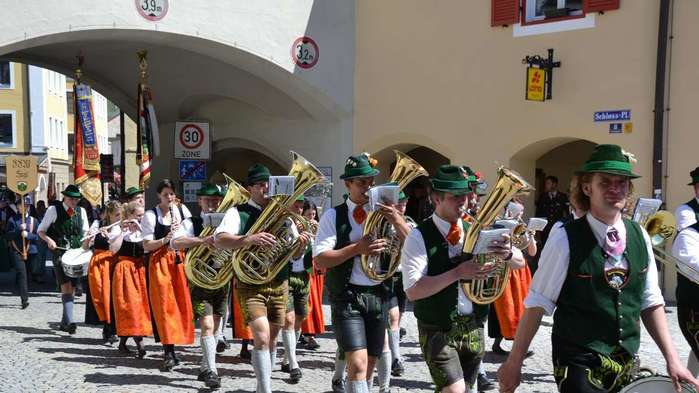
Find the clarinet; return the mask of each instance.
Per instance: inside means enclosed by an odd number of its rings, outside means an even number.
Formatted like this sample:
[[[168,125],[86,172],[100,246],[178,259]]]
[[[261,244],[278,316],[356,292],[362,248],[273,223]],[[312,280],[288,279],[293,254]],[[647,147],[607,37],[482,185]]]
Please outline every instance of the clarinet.
[[[169,206],[169,212],[171,223],[171,228],[175,221],[174,219],[173,204],[172,202]],[[175,263],[177,264],[181,264],[182,262],[180,258],[179,251],[177,250],[175,250]]]

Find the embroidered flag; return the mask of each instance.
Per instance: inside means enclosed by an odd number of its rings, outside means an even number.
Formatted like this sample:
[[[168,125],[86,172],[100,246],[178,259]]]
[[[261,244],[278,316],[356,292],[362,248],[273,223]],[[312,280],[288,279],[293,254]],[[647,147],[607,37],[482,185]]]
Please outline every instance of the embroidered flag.
[[[142,189],[149,181],[153,159],[159,155],[159,136],[156,116],[155,115],[155,110],[151,102],[151,94],[150,90],[144,83],[140,83],[138,90],[138,102],[139,120],[137,126],[137,140],[139,141],[137,155],[137,159],[140,167],[139,184]]]

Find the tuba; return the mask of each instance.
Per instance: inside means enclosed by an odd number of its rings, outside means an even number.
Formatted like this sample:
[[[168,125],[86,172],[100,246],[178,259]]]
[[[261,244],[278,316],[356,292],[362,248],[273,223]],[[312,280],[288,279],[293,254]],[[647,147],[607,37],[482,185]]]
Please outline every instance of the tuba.
[[[300,155],[291,151],[293,160],[289,175],[295,178],[293,195],[276,195],[271,197],[269,202],[259,217],[248,231],[247,235],[264,232],[274,235],[277,239],[275,246],[268,248],[252,245],[246,246],[239,249],[233,254],[232,265],[237,279],[242,282],[253,285],[260,285],[271,281],[288,263],[299,250],[300,242],[291,235],[292,218],[302,223],[305,229],[310,230],[306,220],[300,215],[290,212],[289,208],[299,196],[316,184],[327,182],[325,176],[311,163]]]
[[[480,231],[491,225],[499,213],[516,193],[534,189],[520,174],[502,166],[498,170],[498,178],[492,190],[483,203],[476,217],[473,217],[471,224],[465,234],[463,253],[471,253],[475,247]],[[510,274],[510,268],[505,261],[490,254],[476,255],[476,262],[486,264],[493,263],[497,264],[497,268],[492,271],[486,279],[463,280],[460,284],[466,296],[473,302],[477,304],[487,304],[491,303],[501,296],[507,284]]]
[[[646,218],[643,222],[639,222],[646,230],[650,238],[655,259],[669,266],[675,266],[678,272],[694,283],[699,284],[699,271],[686,264],[681,262],[671,254],[667,252],[665,248],[667,244],[672,242],[672,240],[677,233],[677,223],[673,214],[664,210],[660,210]]]
[[[384,281],[394,274],[399,265],[401,248],[403,243],[392,226],[381,213],[377,211],[369,212],[363,232],[363,236],[369,235],[374,239],[378,239],[383,238],[387,240],[388,246],[383,252],[375,255],[361,255],[361,265],[362,269],[368,278],[377,281]],[[396,164],[389,182],[398,183],[401,190],[417,177],[428,175],[427,171],[419,164],[407,155],[399,151],[394,151],[396,155]]]
[[[200,245],[190,249],[186,254],[185,263],[185,273],[188,279],[197,286],[206,289],[213,290],[222,287],[231,280],[232,271],[232,267],[229,262],[233,251],[224,249],[217,249],[208,245]],[[216,213],[224,213],[231,207],[245,203],[250,197],[249,192],[237,182],[224,174],[227,184],[227,191],[223,199],[217,208]],[[213,234],[216,226],[207,226],[203,230],[200,236],[205,237]]]

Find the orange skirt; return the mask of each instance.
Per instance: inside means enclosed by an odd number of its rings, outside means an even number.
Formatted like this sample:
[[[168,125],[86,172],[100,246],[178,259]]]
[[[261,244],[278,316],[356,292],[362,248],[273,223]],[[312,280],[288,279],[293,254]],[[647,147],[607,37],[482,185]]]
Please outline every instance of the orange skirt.
[[[314,268],[310,278],[309,307],[309,314],[303,322],[301,326],[303,334],[320,334],[324,333],[325,329],[323,310],[322,306],[324,278],[324,274],[319,274],[318,275]]]
[[[514,339],[517,327],[525,309],[524,304],[524,300],[527,295],[532,276],[528,264],[522,269],[512,271],[508,284],[503,293],[494,303],[496,313],[499,324],[502,337],[509,340]]]
[[[90,293],[94,307],[100,321],[110,324],[111,322],[110,306],[111,300],[111,277],[114,266],[114,261],[113,254],[108,250],[96,250],[91,259],[88,270],[88,277]]]
[[[184,253],[179,250],[181,263],[176,265],[175,260],[176,251],[169,251],[166,245],[157,250],[150,256],[148,269],[149,277],[148,291],[156,328],[162,344],[170,344],[185,345],[194,343],[194,319],[189,287],[184,268]]]
[[[135,257],[119,256],[115,265],[112,283],[113,304],[116,322],[117,335],[124,337],[152,336],[152,326],[146,282],[146,275],[143,257]]]
[[[233,309],[233,338],[253,340],[253,336],[249,327],[245,324],[243,315],[238,301],[237,290],[237,284],[234,279],[234,287],[231,292],[232,300],[231,305]]]

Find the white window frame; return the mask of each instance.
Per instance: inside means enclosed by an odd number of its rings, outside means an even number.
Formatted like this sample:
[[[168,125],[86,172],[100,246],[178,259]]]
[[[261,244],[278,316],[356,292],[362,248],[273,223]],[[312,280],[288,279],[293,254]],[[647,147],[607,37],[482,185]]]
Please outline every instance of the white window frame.
[[[12,144],[9,144],[0,142],[0,148],[17,148],[17,116],[15,110],[4,110],[0,109],[0,115],[4,115],[8,114],[11,115],[12,121]]]
[[[4,85],[0,84],[0,90],[8,90],[13,89],[15,88],[14,77],[14,63],[12,62],[8,62],[9,66],[10,74],[10,84],[8,85]]]

